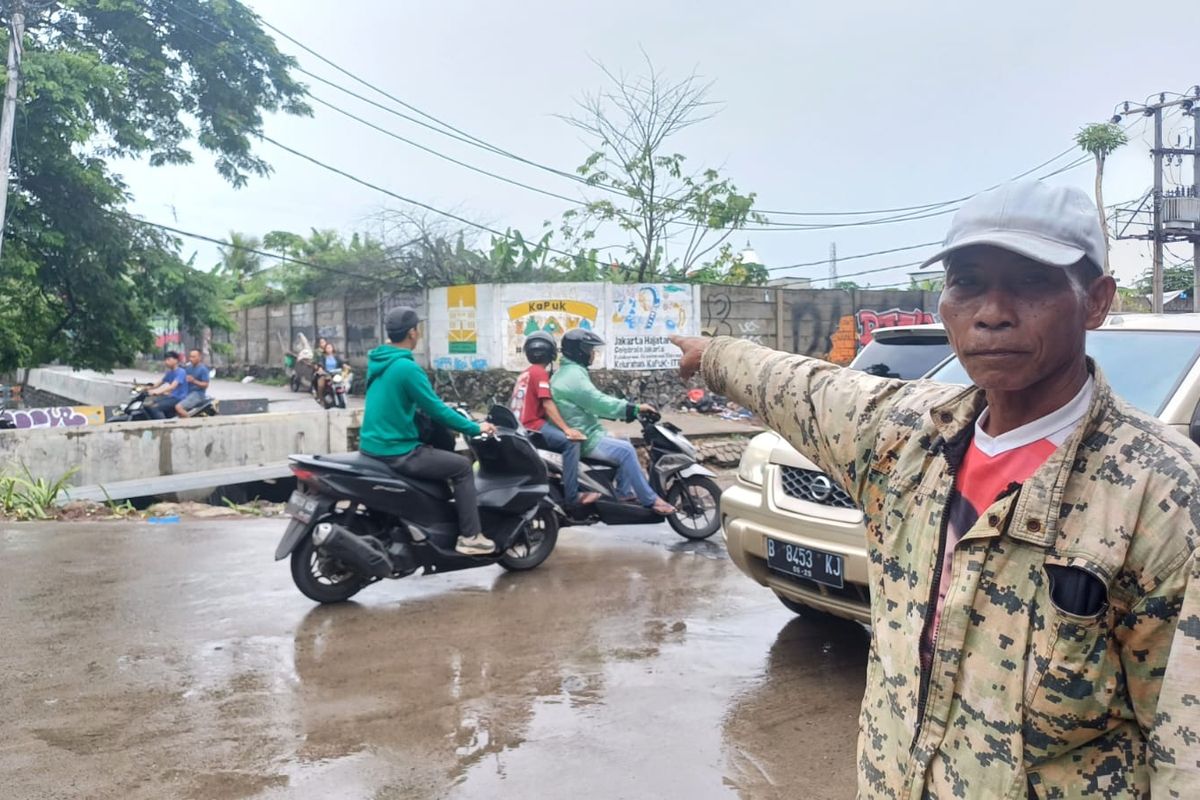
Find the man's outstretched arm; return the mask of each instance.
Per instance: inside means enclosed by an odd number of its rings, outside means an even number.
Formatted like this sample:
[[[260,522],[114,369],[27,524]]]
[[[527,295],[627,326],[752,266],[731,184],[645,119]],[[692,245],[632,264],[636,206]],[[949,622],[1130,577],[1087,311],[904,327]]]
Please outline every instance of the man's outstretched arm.
[[[893,398],[905,385],[900,381],[883,379],[846,369],[820,359],[784,353],[736,338],[675,338],[673,342],[684,351],[679,370],[685,381],[698,371],[711,391],[725,396],[756,413],[771,428],[822,469],[836,478],[855,499],[859,498],[867,476],[879,426]]]

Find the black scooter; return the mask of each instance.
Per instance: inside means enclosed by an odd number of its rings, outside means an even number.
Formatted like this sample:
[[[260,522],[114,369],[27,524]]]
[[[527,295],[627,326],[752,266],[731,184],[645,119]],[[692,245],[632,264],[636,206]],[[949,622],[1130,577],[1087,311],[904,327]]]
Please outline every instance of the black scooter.
[[[144,421],[153,419],[145,407],[149,396],[150,384],[144,385],[135,383],[131,389],[130,398],[125,404],[119,407],[118,412],[106,420],[107,423],[138,421]],[[207,398],[204,402],[190,412],[189,417],[199,417],[214,416],[218,414],[215,402],[211,398]],[[173,405],[166,412],[166,418],[176,417]]]
[[[719,500],[722,491],[715,480],[715,474],[697,462],[697,451],[678,427],[661,419],[657,412],[641,412],[639,416],[643,440],[650,449],[649,480],[652,488],[676,508],[676,512],[665,519],[676,532],[688,539],[707,539],[720,529]],[[550,475],[552,496],[558,508],[565,509],[559,519],[560,526],[586,525],[602,522],[610,525],[655,524],[663,521],[663,517],[641,505],[620,501],[616,490],[617,462],[594,456],[584,456],[580,462],[579,492],[598,492],[602,497],[594,504],[566,509],[562,489],[562,459],[559,453],[548,450],[539,434],[532,433],[531,438],[537,446]]]
[[[545,466],[527,436],[506,423],[504,409],[497,407],[487,417],[498,428],[495,436],[471,438],[468,443],[479,465],[475,478],[483,532],[496,543],[496,553],[483,556],[465,556],[454,551],[459,527],[448,483],[418,480],[397,475],[384,462],[359,453],[290,456],[291,469],[301,485],[286,505],[292,520],[276,550],[276,561],[291,556],[291,573],[296,586],[307,597],[322,604],[345,601],[371,583],[386,578],[404,578],[418,570],[430,574],[499,564],[512,572],[536,568],[552,553],[557,540],[559,510],[550,498]]]

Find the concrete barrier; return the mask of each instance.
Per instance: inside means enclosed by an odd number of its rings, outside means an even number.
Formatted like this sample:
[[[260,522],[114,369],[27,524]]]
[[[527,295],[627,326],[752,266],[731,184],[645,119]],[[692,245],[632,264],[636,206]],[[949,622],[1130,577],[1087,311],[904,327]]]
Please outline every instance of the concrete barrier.
[[[285,459],[291,453],[347,452],[353,431],[361,425],[361,410],[337,410],[311,413],[277,413],[150,422],[113,423],[98,426],[0,431],[0,471],[17,472],[24,464],[34,476],[55,480],[74,467],[78,468],[68,482],[74,486],[90,486],[156,476],[271,464]]]
[[[131,385],[115,382],[112,378],[87,372],[77,372],[62,368],[35,368],[30,371],[28,385],[35,388],[72,400],[83,405],[104,406],[121,405],[129,399]]]

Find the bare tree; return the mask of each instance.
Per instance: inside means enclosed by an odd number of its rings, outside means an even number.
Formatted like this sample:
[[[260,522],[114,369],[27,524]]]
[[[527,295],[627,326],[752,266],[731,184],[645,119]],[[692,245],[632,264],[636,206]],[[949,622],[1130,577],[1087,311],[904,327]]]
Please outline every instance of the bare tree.
[[[647,75],[635,78],[615,73],[597,62],[611,86],[579,100],[577,115],[561,117],[584,135],[594,151],[576,171],[603,195],[564,215],[564,231],[571,235],[593,222],[614,223],[630,235],[628,250],[639,281],[665,273],[688,273],[709,256],[732,262],[732,252],[725,241],[749,220],[766,221],[753,212],[754,194],[743,195],[714,169],[685,170],[685,155],[669,151],[669,141],[684,130],[714,117],[718,105],[707,99],[711,84],[702,81],[695,73],[680,81],[670,81],[658,71],[646,56]],[[682,244],[682,255],[676,259],[669,250]]]

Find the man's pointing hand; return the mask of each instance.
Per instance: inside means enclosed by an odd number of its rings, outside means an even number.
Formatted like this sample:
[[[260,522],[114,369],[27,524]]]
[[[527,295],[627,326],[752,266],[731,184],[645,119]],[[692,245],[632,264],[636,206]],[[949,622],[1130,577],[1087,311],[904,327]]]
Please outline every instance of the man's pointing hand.
[[[684,381],[690,380],[700,369],[703,355],[713,340],[707,337],[693,337],[671,336],[670,342],[683,351],[679,365],[680,375]]]

